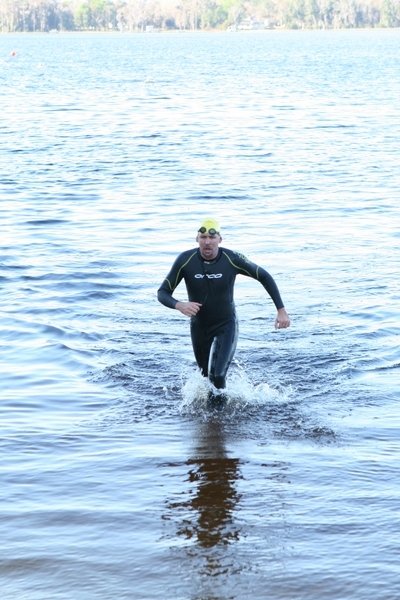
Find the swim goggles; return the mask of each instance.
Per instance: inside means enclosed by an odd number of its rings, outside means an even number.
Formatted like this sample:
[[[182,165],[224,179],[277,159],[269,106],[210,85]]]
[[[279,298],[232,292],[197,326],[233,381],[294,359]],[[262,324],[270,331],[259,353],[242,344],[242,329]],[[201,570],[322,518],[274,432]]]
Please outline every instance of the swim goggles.
[[[219,235],[219,232],[214,228],[213,228],[208,229],[208,233],[208,234],[212,236],[215,235]],[[202,234],[203,234],[207,233],[207,228],[203,226],[197,231]]]

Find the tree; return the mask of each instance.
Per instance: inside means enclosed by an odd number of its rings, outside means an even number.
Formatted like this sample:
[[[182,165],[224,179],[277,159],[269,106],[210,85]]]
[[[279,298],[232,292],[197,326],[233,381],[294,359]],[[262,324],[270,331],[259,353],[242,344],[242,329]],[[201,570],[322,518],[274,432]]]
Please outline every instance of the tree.
[[[383,0],[382,6],[382,10],[381,21],[382,25],[386,27],[400,27],[400,4],[398,0]]]
[[[75,21],[79,28],[93,30],[105,30],[116,27],[116,8],[114,3],[109,0],[87,0],[79,6],[75,15]]]
[[[23,31],[48,31],[53,29],[72,30],[76,29],[91,30],[107,30],[112,29],[134,31],[143,31],[150,25],[160,28],[197,30],[204,29],[225,28],[231,25],[239,27],[246,18],[248,23],[271,27],[284,26],[291,28],[344,28],[373,26],[400,27],[400,0],[0,0],[0,32]]]

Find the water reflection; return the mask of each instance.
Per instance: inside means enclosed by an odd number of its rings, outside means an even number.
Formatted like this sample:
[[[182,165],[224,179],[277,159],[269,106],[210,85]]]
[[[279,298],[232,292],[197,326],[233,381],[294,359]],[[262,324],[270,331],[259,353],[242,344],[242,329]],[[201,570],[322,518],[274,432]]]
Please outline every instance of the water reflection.
[[[223,429],[219,422],[211,422],[201,429],[196,450],[196,456],[186,461],[189,467],[188,476],[188,481],[196,486],[194,496],[187,502],[193,513],[193,521],[180,532],[190,537],[195,537],[201,546],[207,548],[222,544],[227,544],[239,538],[239,530],[235,522],[235,509],[240,497],[236,489],[235,484],[240,475],[238,458],[231,458],[227,456],[224,440]]]
[[[173,510],[175,515],[180,514],[181,518],[178,527],[178,535],[184,536],[196,544],[202,549],[209,549],[223,547],[238,540],[240,536],[240,527],[235,520],[236,508],[241,497],[236,488],[236,482],[241,477],[240,470],[240,459],[228,457],[225,445],[223,424],[216,420],[202,424],[196,433],[197,437],[193,457],[189,458],[185,464],[188,468],[187,478],[190,488],[183,501],[169,503],[169,508]],[[222,565],[215,554],[205,555],[208,571],[218,572]]]
[[[179,467],[180,485],[176,487],[175,498],[168,502],[165,519],[174,525],[173,532],[169,532],[171,553],[184,576],[190,573],[192,600],[226,600],[235,596],[226,595],[226,589],[235,590],[239,597],[249,597],[246,586],[249,578],[257,578],[260,588],[268,589],[271,575],[280,577],[289,551],[290,525],[287,520],[286,491],[290,481],[290,465],[286,462],[278,461],[254,462],[231,456],[232,452],[238,452],[237,441],[246,429],[243,424],[233,423],[224,414],[219,418],[211,418],[195,427],[193,449],[189,458],[183,463],[168,466]],[[248,477],[255,483],[254,488],[249,489]],[[182,482],[182,466],[185,470]]]

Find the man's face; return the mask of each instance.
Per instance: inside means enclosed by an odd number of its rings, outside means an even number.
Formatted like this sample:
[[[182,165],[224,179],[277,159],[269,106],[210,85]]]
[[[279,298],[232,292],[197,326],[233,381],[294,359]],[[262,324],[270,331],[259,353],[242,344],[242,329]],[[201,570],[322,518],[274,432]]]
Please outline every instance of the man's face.
[[[212,235],[208,232],[204,233],[198,233],[196,240],[199,244],[200,252],[203,258],[207,260],[212,260],[217,257],[218,253],[218,249],[219,243],[223,240],[219,234],[214,234]]]

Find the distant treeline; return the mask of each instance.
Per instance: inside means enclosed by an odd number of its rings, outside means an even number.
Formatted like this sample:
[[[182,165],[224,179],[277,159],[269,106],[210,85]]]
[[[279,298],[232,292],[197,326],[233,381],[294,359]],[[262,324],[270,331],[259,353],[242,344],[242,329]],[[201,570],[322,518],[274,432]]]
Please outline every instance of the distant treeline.
[[[0,0],[0,32],[11,32],[82,31],[115,31],[198,30],[228,29],[235,30],[280,28],[297,29],[314,29],[380,27],[400,27],[400,0],[395,0]]]

